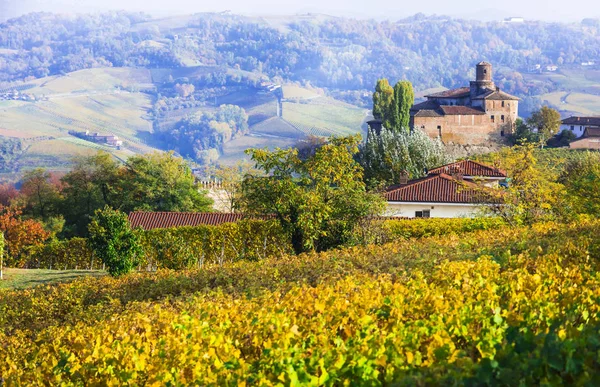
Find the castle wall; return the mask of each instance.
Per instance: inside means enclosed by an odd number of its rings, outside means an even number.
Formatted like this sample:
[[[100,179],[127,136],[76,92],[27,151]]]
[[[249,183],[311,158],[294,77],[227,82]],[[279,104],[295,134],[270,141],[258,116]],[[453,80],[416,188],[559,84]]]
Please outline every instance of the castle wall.
[[[413,127],[421,129],[432,138],[436,138],[440,135],[443,144],[473,145],[487,145],[491,141],[502,142],[504,138],[501,135],[501,131],[505,129],[505,136],[510,127],[510,124],[503,126],[491,122],[489,115],[448,115],[440,117],[412,117]]]

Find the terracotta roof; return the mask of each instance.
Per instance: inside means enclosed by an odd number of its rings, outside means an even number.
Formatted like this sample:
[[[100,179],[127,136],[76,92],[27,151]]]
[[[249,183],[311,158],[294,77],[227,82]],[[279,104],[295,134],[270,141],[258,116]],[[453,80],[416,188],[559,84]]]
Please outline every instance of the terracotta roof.
[[[491,177],[504,178],[508,175],[502,170],[470,160],[463,160],[458,162],[448,164],[433,169],[428,172],[429,175],[444,173],[448,174],[459,173],[466,176],[479,177]]]
[[[475,99],[496,100],[519,100],[519,98],[497,89],[498,90],[488,90],[485,92],[473,98]]]
[[[461,181],[443,173],[435,175],[430,175],[425,178],[411,181],[407,184],[390,187],[384,195],[387,201],[397,202],[448,203],[463,203],[467,204],[486,203],[485,195],[479,190],[475,184],[465,181]]]
[[[600,116],[593,116],[581,117],[573,116],[562,120],[562,124],[567,125],[572,125],[593,126],[600,126]]]
[[[474,108],[469,106],[455,106],[441,105],[440,107],[444,115],[485,115],[485,113],[482,109],[478,108]]]
[[[219,225],[225,223],[237,222],[245,217],[245,215],[236,213],[213,213],[191,212],[143,212],[131,212],[129,215],[129,220],[132,228],[140,227],[145,230],[149,230],[159,228],[167,228],[187,226],[210,225]]]
[[[457,89],[445,90],[445,91],[427,95],[424,97],[429,98],[460,98],[465,97],[470,95],[470,88],[468,87],[462,87]]]

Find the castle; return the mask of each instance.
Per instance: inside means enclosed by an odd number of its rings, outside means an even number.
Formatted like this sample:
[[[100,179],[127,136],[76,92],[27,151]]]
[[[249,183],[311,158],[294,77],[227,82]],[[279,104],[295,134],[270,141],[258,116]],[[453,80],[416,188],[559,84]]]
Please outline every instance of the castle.
[[[428,100],[414,105],[410,111],[410,128],[419,128],[433,138],[439,137],[444,144],[465,145],[485,145],[502,142],[502,137],[513,133],[515,121],[518,116],[518,98],[501,91],[494,83],[492,79],[492,64],[485,62],[481,62],[476,65],[476,80],[470,82],[470,86],[441,92],[424,96]]]

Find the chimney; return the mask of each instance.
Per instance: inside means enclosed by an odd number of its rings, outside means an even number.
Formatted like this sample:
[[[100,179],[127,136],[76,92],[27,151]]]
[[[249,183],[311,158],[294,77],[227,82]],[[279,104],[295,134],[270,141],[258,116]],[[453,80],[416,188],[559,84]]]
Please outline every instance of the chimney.
[[[399,179],[399,183],[402,184],[407,184],[408,182],[408,174],[405,172],[404,172],[400,175]]]
[[[500,91],[500,87],[498,86],[496,86],[496,91],[499,92]]]

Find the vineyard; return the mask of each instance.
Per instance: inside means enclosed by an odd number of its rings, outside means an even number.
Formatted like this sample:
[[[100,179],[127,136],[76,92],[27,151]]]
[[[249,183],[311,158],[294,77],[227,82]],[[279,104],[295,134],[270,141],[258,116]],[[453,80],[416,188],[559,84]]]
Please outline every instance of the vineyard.
[[[208,264],[200,269],[133,274],[118,278],[92,278],[20,291],[0,291],[0,380],[9,385],[350,385],[537,385],[541,384],[598,385],[600,296],[598,221],[584,218],[573,224],[542,223],[527,227],[464,225],[458,234],[440,226],[417,238],[399,238],[385,245],[348,248],[297,256],[281,255],[260,259]]]

